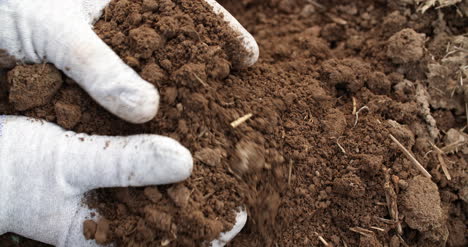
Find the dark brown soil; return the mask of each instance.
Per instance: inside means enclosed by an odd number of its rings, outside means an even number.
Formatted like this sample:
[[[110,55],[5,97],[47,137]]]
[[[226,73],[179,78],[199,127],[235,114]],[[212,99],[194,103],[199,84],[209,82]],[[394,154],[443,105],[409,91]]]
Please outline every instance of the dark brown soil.
[[[116,118],[97,105],[68,78],[48,104],[17,113],[6,90],[0,90],[0,113],[27,115],[46,119],[78,132],[111,135],[150,133],[167,135],[180,141],[192,151],[196,161],[193,175],[188,181],[177,185],[142,188],[98,190],[93,203],[109,222],[87,223],[89,238],[97,228],[96,238],[103,242],[116,241],[122,246],[159,246],[164,240],[172,246],[200,246],[205,239],[211,239],[233,224],[232,209],[242,204],[247,206],[250,218],[247,227],[230,246],[321,246],[325,240],[331,246],[466,246],[468,197],[465,146],[468,139],[460,130],[466,125],[463,88],[459,87],[460,65],[466,65],[466,55],[459,51],[447,55],[455,46],[468,48],[468,42],[458,35],[467,33],[468,27],[456,13],[455,6],[439,10],[430,9],[423,15],[403,1],[337,1],[263,0],[221,1],[247,28],[256,37],[261,49],[261,58],[254,67],[241,71],[231,69],[239,48],[224,23],[197,1],[182,0],[174,1],[120,1],[113,2],[96,28],[97,33],[131,66],[160,89],[162,97],[161,108],[156,119],[144,125],[132,125]],[[430,172],[432,179],[424,178],[388,135],[394,135]],[[231,122],[249,113],[253,114],[252,118],[235,129],[230,126]],[[35,246],[21,240],[19,245],[14,245],[11,235],[5,235],[1,246]],[[447,154],[439,155],[429,142],[441,147]],[[444,163],[452,177],[449,181],[440,167]]]

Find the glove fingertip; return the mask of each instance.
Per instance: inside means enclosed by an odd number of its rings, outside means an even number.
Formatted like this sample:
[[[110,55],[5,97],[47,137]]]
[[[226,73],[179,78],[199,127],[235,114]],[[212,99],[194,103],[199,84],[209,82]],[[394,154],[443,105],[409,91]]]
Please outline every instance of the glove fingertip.
[[[132,91],[125,91],[121,92],[118,98],[119,101],[115,110],[110,110],[118,116],[127,121],[136,124],[141,124],[147,122],[151,120],[156,116],[159,106],[159,101],[160,97],[158,92],[156,88],[152,87],[147,89],[139,89]]]

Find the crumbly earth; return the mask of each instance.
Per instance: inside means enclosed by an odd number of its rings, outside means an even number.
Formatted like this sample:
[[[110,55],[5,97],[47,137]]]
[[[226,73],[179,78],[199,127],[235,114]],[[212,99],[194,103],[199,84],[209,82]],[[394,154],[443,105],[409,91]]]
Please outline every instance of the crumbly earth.
[[[468,41],[463,35],[468,32],[463,4],[440,9],[429,8],[423,15],[411,1],[360,0],[356,1],[255,0],[221,1],[257,39],[261,50],[260,61],[250,69],[234,70],[236,49],[227,45],[232,36],[219,19],[209,14],[201,15],[199,1],[136,1],[114,1],[96,27],[98,34],[131,66],[160,89],[162,97],[161,109],[155,121],[142,125],[131,125],[112,116],[96,104],[68,78],[48,104],[20,112],[16,111],[3,85],[0,94],[0,112],[43,118],[79,132],[113,135],[156,133],[170,136],[180,141],[193,152],[196,162],[193,177],[179,185],[128,189],[110,189],[97,191],[92,202],[109,222],[88,222],[87,235],[104,242],[115,241],[123,246],[200,246],[204,239],[230,227],[233,220],[230,210],[241,204],[246,205],[250,218],[247,227],[229,246],[322,246],[324,241],[333,246],[467,246],[468,201],[466,137],[465,89],[459,82],[468,81],[466,72]],[[391,133],[433,176],[425,179],[389,137]],[[38,246],[12,235],[1,236],[2,246],[16,246],[12,239],[24,246]],[[231,122],[249,113],[253,114],[252,118],[235,129],[230,126]]]

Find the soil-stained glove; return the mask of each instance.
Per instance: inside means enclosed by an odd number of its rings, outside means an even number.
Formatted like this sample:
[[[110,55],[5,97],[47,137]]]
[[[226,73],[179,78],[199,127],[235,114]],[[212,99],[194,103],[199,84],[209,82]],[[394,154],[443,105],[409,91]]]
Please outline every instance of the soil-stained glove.
[[[92,24],[101,16],[103,9],[111,0],[3,0],[0,3],[0,50],[4,50],[19,60],[26,62],[41,63],[46,61],[52,63],[69,77],[73,79],[99,103],[105,108],[116,115],[132,123],[142,123],[151,120],[156,114],[159,102],[158,90],[151,84],[145,81],[119,58],[92,30]],[[215,12],[222,13],[232,28],[239,33],[239,38],[245,46],[249,54],[240,66],[246,67],[255,63],[259,53],[257,44],[252,36],[240,25],[238,21],[214,0],[204,0],[212,6]]]
[[[190,176],[193,162],[190,152],[173,139],[155,135],[140,135],[125,137],[92,136],[66,131],[56,125],[39,120],[24,117],[10,116],[0,116],[0,235],[10,231],[32,239],[57,246],[76,247],[97,246],[94,240],[88,242],[83,235],[83,222],[94,213],[95,217],[99,217],[97,213],[91,211],[82,201],[86,192],[94,188],[138,186],[166,184],[182,181]],[[213,247],[223,246],[241,231],[247,220],[247,213],[242,210],[238,213],[236,225],[231,231],[221,234],[220,239],[212,242]]]
[[[0,233],[13,232],[40,241],[59,246],[96,246],[95,241],[85,241],[83,234],[83,220],[92,213],[81,201],[85,192],[91,189],[100,187],[137,186],[172,183],[183,180],[191,174],[192,158],[189,151],[172,139],[153,135],[143,135],[124,137],[89,136],[66,131],[50,123],[22,117],[0,116]],[[20,61],[36,63],[50,62],[74,80],[105,108],[116,115],[132,123],[141,123],[151,120],[157,112],[160,97],[155,87],[142,79],[115,54],[92,30],[92,25],[100,16],[110,0],[0,0],[0,48]],[[213,0],[206,0],[218,13],[222,13],[233,29],[239,31],[239,37],[251,55],[246,58],[241,66],[251,66],[258,59],[258,48],[254,39],[232,16]],[[230,232],[221,234],[220,239],[212,242],[212,246],[222,246],[239,232],[245,224],[247,214],[242,210],[238,215],[236,224]]]
[[[13,232],[42,242],[59,246],[93,246],[93,241],[85,242],[83,232],[83,221],[92,214],[87,206],[80,204],[84,193],[94,188],[111,187],[141,186],[153,184],[165,184],[179,182],[189,177],[192,170],[192,158],[190,152],[174,140],[166,137],[151,135],[144,135],[121,137],[90,136],[66,131],[53,124],[30,118],[10,116],[0,116],[0,233]]]

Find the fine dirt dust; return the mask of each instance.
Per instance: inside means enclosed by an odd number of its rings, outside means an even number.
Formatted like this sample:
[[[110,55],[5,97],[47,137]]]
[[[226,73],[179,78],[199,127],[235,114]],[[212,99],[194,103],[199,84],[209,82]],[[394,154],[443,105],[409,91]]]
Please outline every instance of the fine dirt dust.
[[[25,115],[43,118],[79,132],[112,135],[151,133],[167,135],[180,141],[192,151],[196,161],[193,176],[179,185],[98,190],[91,201],[107,219],[101,222],[88,222],[86,235],[102,242],[116,241],[122,246],[197,246],[233,225],[232,209],[246,204],[250,218],[247,226],[230,246],[322,246],[325,242],[330,246],[466,246],[468,201],[466,135],[463,128],[466,124],[465,105],[467,73],[462,67],[467,65],[468,31],[463,5],[439,9],[429,8],[423,14],[409,1],[344,1],[264,0],[221,1],[257,39],[261,50],[260,61],[250,69],[235,70],[232,65],[236,60],[237,43],[224,24],[197,1],[113,1],[96,28],[97,33],[131,66],[161,90],[161,108],[156,119],[144,125],[132,125],[116,118],[97,105],[68,78],[49,103],[21,112],[16,111],[6,89],[15,78],[0,83],[0,113]],[[390,138],[391,133],[433,176],[425,179]],[[38,246],[7,234],[0,243],[6,246],[29,246]],[[235,129],[230,126],[231,122],[249,113],[253,114],[252,118]],[[451,179],[442,171],[446,167]]]

